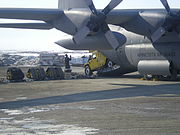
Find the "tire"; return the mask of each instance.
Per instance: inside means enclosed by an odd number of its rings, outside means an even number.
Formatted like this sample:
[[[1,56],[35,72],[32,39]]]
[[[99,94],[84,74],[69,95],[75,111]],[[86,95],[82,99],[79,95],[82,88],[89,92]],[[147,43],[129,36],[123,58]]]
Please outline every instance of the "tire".
[[[56,70],[57,78],[60,79],[64,79],[64,73],[61,67],[56,67],[55,70]]]
[[[47,78],[50,80],[56,80],[57,79],[56,70],[54,68],[50,67],[48,69],[47,67],[46,74]]]
[[[22,81],[24,78],[24,74],[20,68],[13,67],[15,68],[11,67],[13,68],[8,68],[7,73],[7,79],[11,81]]]
[[[87,76],[91,76],[93,73],[90,68],[89,66],[85,66],[85,75]]]
[[[107,67],[112,68],[114,64],[113,63],[112,61],[108,60],[107,59],[106,65]]]

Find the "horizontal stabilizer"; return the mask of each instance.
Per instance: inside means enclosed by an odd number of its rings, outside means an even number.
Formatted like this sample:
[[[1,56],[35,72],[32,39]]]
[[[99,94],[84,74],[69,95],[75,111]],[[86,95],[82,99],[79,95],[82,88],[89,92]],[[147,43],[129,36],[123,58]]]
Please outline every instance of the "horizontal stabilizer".
[[[0,23],[0,27],[3,28],[15,28],[30,29],[41,29],[44,30],[42,29],[47,30],[51,29],[54,27],[52,25],[45,23]]]

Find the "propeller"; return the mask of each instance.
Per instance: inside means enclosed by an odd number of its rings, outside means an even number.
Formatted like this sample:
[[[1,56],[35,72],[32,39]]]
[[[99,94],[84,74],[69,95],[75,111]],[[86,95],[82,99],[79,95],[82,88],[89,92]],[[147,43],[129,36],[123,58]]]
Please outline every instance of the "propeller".
[[[166,9],[166,10],[169,14],[171,11],[170,7],[167,1],[168,0],[160,0],[163,5]]]
[[[86,0],[86,2],[88,6],[92,13],[92,14],[89,21],[83,26],[78,31],[78,32],[74,35],[73,40],[77,45],[79,43],[90,34],[92,33],[96,33],[101,30],[104,34],[107,40],[111,46],[115,49],[117,49],[119,47],[119,43],[117,39],[113,33],[110,29],[107,23],[106,22],[107,15],[117,6],[124,0],[111,0],[111,2],[100,12],[98,12],[94,5],[93,1],[91,0]]]
[[[167,12],[167,15],[163,24],[163,25],[158,28],[151,36],[152,43],[153,42],[155,42],[161,38],[166,32],[174,30],[176,31],[177,22],[180,21],[180,15],[178,11],[178,13],[174,13],[172,12],[167,0],[160,0],[163,5],[165,8]]]

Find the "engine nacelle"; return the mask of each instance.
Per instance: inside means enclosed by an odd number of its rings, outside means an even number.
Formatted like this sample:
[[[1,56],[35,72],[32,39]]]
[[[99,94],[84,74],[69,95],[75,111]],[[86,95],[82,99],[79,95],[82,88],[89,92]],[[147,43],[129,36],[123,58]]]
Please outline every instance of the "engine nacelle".
[[[55,43],[67,49],[74,50],[110,50],[114,49],[112,47],[107,40],[104,34],[102,33],[98,33],[100,34],[97,34],[93,36],[88,36],[84,39],[80,42],[82,43],[76,44],[75,44],[74,40],[73,42],[73,37],[69,35],[69,36],[64,37],[64,39],[62,36],[61,40],[60,40]],[[119,44],[119,46],[125,45],[124,44],[126,41],[126,37],[120,33],[114,32],[113,32],[116,37],[117,37]]]
[[[67,36],[56,42],[56,44],[57,44],[67,49],[74,50],[105,50],[112,49],[112,48],[103,35],[99,35],[97,36],[93,36],[87,37],[79,44],[75,44],[73,40],[73,37],[71,36]]]
[[[167,60],[143,60],[139,62],[138,65],[138,70],[140,74],[145,75],[161,75],[166,76],[171,75],[171,65],[169,61]]]

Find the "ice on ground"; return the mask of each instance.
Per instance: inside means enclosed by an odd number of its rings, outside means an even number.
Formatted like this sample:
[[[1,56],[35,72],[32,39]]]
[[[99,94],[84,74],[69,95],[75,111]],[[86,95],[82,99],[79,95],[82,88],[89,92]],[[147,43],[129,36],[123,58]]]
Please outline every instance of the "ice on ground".
[[[92,135],[97,133],[98,131],[99,130],[94,128],[88,127],[82,127],[78,125],[59,124],[56,124],[56,122],[52,120],[41,120],[37,118],[31,117],[32,118],[28,118],[21,120],[16,120],[13,118],[10,119],[6,118],[1,118],[0,121],[0,129],[1,135],[5,135],[9,134],[18,135],[24,134],[29,135],[35,134],[38,135],[43,134],[43,135],[47,134],[58,135]]]
[[[15,110],[11,109],[0,109],[0,112],[4,112],[4,113],[9,115],[10,116],[16,115],[29,114],[37,113],[46,112],[58,110],[66,110],[64,109],[73,110],[81,110],[86,111],[95,110],[96,108],[89,106],[64,106],[54,105],[50,105],[46,107],[40,106],[42,107],[25,107],[18,110],[16,108]]]

